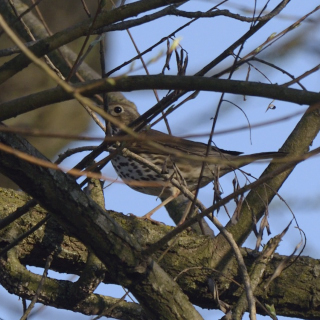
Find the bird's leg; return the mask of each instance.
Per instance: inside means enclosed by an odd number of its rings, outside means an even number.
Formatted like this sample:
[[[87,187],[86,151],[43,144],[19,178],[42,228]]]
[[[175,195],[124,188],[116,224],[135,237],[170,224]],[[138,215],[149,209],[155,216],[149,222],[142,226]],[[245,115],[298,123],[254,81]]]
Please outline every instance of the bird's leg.
[[[193,201],[189,200],[187,205],[186,206],[186,207],[182,216],[178,224],[176,225],[180,225],[185,222],[187,218],[189,218],[193,217],[194,213],[195,212],[190,212],[191,206],[192,206],[192,202]],[[194,206],[194,211],[197,210],[198,210],[196,206],[195,208]],[[195,194],[195,191],[194,191],[191,193]],[[196,201],[200,202],[199,200]],[[197,204],[195,205],[197,206]]]
[[[157,221],[151,218],[151,217],[156,211],[170,202],[176,198],[180,194],[180,190],[174,187],[173,194],[164,200],[164,201],[149,212],[143,216],[141,217],[136,217],[139,219],[148,220],[156,224],[160,224],[161,223]]]
[[[148,220],[154,223],[159,224],[159,222],[151,218],[151,217],[156,211],[170,202],[176,198],[177,198],[181,191],[177,188],[172,186],[170,187],[172,195],[167,198],[160,204],[152,210],[143,216],[142,217],[138,217],[138,219],[141,219]],[[179,183],[182,184],[182,182],[185,186],[186,184],[180,171],[173,161],[172,166],[173,164],[173,167],[174,171],[173,171],[170,179],[169,180],[174,177],[178,179]],[[170,158],[168,156],[163,164],[162,173],[167,172],[169,172],[167,168],[167,163]],[[160,197],[165,188],[164,187],[159,196]]]
[[[178,224],[177,224],[178,226],[185,222],[186,219],[189,214],[190,208],[191,210],[192,201],[189,200],[187,205],[180,220]]]

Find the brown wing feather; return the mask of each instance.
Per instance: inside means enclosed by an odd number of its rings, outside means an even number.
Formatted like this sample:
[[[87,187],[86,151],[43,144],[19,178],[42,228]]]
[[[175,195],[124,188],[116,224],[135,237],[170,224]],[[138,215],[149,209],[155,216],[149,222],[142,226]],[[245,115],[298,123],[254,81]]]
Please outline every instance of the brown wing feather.
[[[146,138],[158,143],[166,148],[176,150],[190,154],[201,156],[206,156],[207,145],[206,144],[189,140],[168,135],[159,131],[153,130],[147,130],[140,133]],[[160,154],[164,154],[156,148],[145,143],[135,142],[134,145],[130,146],[129,149],[134,152],[151,153]],[[221,156],[222,153],[224,157],[225,156],[239,156],[242,152],[233,151],[229,151],[217,148],[218,147],[211,146],[208,156]]]

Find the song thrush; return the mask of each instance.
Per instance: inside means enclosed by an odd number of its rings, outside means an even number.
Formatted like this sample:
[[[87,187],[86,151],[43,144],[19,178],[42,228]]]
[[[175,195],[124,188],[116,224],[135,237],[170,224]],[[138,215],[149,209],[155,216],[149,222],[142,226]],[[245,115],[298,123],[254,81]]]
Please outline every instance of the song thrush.
[[[142,217],[153,221],[150,217],[157,209],[170,201],[180,193],[179,189],[173,186],[168,177],[174,178],[187,187],[190,191],[194,191],[197,187],[203,162],[204,164],[203,176],[200,181],[200,189],[225,174],[257,160],[273,158],[284,154],[273,152],[267,152],[240,156],[241,152],[233,151],[228,151],[211,146],[207,154],[207,144],[192,141],[176,137],[151,129],[146,129],[139,132],[140,139],[130,140],[125,143],[125,148],[132,152],[131,156],[126,153],[124,154],[120,151],[111,161],[117,173],[127,185],[133,189],[146,194],[168,198],[163,203]],[[110,103],[108,113],[114,118],[124,124],[128,125],[140,116],[134,104],[121,103]],[[158,174],[144,163],[140,163],[133,155],[134,154],[158,167]],[[116,125],[111,124],[113,134],[117,133],[119,129]],[[148,141],[156,142],[157,146],[148,143]],[[166,179],[160,172],[167,172]]]

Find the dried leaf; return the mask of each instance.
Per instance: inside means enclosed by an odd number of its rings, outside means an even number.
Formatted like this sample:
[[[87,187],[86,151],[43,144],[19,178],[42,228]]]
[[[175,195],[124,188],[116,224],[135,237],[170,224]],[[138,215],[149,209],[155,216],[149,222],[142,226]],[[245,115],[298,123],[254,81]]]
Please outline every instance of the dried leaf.
[[[274,110],[276,109],[276,107],[273,103],[274,101],[273,99],[272,101],[268,106],[265,112],[267,112],[269,109]]]
[[[285,268],[290,264],[290,260],[295,253],[302,244],[303,242],[303,240],[301,240],[297,245],[294,250],[290,256],[286,256],[286,258],[282,260],[282,261],[278,266],[271,277],[268,281],[264,287],[266,289],[274,279],[278,277]],[[290,223],[288,225],[279,236],[280,238],[281,239],[286,233],[290,226],[292,222],[291,220]]]
[[[169,51],[173,52],[175,50],[177,50],[175,49],[179,46],[182,39],[182,37],[177,37],[179,38],[175,38],[171,45],[170,49]]]

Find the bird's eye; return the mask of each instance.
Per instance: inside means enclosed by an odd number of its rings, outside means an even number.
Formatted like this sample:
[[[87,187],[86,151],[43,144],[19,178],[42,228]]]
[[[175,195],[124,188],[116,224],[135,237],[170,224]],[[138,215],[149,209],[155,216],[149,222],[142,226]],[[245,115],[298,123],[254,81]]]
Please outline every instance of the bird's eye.
[[[117,107],[114,107],[114,112],[117,114],[121,113],[123,110],[123,108],[119,106],[115,106]]]

